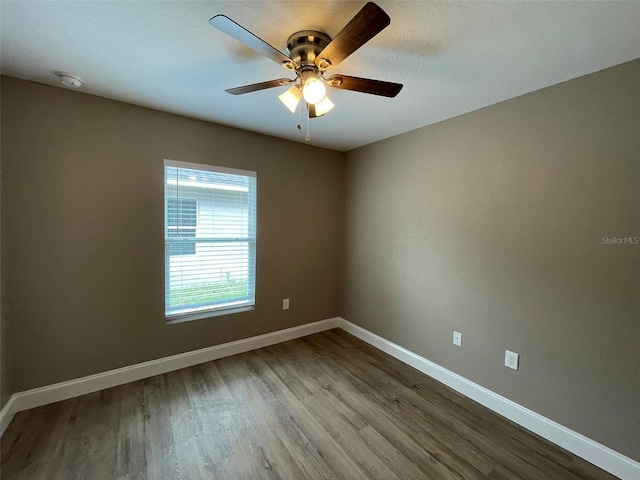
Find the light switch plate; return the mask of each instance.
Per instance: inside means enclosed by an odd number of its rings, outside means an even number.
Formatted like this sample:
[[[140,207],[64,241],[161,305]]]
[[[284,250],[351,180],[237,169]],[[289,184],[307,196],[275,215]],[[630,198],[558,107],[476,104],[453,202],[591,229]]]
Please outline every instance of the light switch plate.
[[[288,299],[283,299],[282,304],[282,306],[283,310],[288,310],[289,308],[289,299],[287,298]]]

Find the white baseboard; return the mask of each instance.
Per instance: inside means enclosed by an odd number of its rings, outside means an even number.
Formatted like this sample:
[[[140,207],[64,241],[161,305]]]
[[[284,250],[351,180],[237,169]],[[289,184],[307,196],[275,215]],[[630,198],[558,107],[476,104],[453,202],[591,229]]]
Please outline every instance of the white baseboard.
[[[0,436],[2,435],[10,423],[14,416],[18,412],[14,409],[13,400],[13,395],[0,411]]]
[[[339,320],[337,317],[261,335],[158,359],[76,379],[13,394],[0,412],[0,436],[2,435],[15,415],[18,412],[135,381],[229,356],[261,348],[337,327]]]
[[[416,354],[340,317],[338,326],[347,332],[459,392],[504,417],[552,442],[612,474],[624,480],[640,480],[640,463],[633,460],[607,447],[487,389]]]
[[[640,463],[511,401],[440,366],[412,352],[342,318],[336,317],[283,330],[138,364],[14,394],[0,412],[0,437],[16,413],[25,410],[176,370],[279,343],[338,327],[446,385],[514,422],[624,480],[640,480]]]

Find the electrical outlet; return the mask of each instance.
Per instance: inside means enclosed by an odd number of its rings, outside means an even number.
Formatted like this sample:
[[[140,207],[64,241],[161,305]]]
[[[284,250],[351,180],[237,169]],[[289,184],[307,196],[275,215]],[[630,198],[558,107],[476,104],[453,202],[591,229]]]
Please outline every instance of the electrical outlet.
[[[519,354],[506,350],[505,353],[505,366],[514,370],[519,370]]]
[[[288,310],[289,308],[289,299],[287,298],[282,300],[282,309],[284,310]]]
[[[462,334],[459,332],[454,331],[453,334],[453,344],[459,346],[463,345],[462,344]]]

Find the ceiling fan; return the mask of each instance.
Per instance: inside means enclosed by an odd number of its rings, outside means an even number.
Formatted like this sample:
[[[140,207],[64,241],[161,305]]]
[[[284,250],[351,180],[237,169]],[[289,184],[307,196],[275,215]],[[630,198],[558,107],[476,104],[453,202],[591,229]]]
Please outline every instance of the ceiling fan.
[[[294,113],[301,98],[306,102],[309,118],[321,117],[335,106],[326,95],[326,85],[336,88],[355,91],[387,97],[395,97],[402,88],[402,84],[337,74],[325,78],[324,73],[337,66],[346,58],[367,42],[390,24],[390,17],[375,3],[368,2],[332,40],[326,33],[313,30],[305,30],[297,32],[290,36],[287,43],[287,54],[283,53],[224,15],[217,15],[210,19],[210,24],[259,53],[271,59],[297,75],[294,79],[283,78],[227,89],[228,94],[238,95],[275,87],[293,85],[286,92],[279,96],[280,100]]]

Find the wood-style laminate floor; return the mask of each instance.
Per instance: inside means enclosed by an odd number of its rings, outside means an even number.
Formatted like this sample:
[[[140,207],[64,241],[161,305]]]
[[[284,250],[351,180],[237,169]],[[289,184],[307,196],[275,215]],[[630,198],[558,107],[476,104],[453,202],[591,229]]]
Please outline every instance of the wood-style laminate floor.
[[[340,330],[333,330],[19,413],[2,437],[1,479],[91,480],[176,479],[379,479],[392,480],[425,479],[604,479],[613,477],[581,459],[528,432],[435,381]]]

